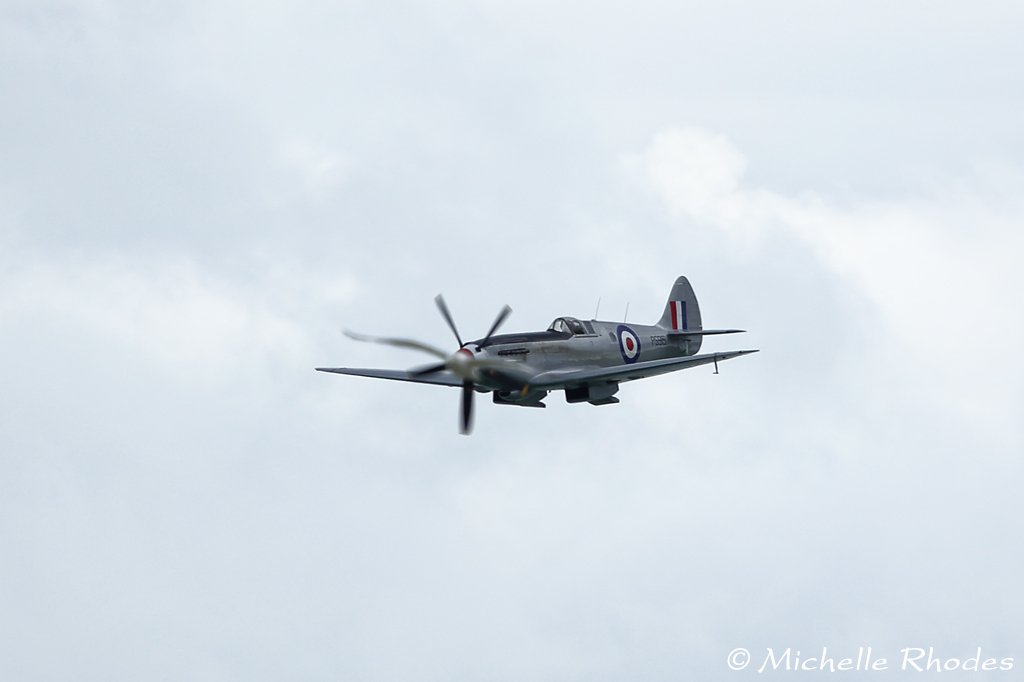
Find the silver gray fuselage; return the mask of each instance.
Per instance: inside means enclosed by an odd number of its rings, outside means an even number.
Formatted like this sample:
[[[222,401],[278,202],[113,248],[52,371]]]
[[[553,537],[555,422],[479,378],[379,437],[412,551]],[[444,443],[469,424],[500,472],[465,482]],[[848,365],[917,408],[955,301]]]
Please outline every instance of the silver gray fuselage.
[[[697,353],[701,345],[701,336],[688,336],[670,333],[661,326],[592,320],[583,322],[570,318],[558,318],[546,332],[494,335],[482,347],[479,340],[466,344],[476,358],[510,361],[499,373],[481,371],[479,378],[479,390],[507,391],[520,388],[531,377],[573,369],[612,367],[647,361],[687,356]],[[582,328],[583,333],[574,333],[567,328],[572,323],[578,329]],[[565,321],[562,331],[552,331],[559,321]]]

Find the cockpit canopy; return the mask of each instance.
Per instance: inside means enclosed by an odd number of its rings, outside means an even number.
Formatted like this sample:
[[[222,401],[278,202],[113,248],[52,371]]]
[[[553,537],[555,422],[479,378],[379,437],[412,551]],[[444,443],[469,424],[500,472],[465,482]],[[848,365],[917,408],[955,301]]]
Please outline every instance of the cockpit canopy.
[[[567,333],[571,335],[584,334],[588,333],[583,324],[578,319],[571,317],[559,317],[554,320],[547,330],[558,333]]]

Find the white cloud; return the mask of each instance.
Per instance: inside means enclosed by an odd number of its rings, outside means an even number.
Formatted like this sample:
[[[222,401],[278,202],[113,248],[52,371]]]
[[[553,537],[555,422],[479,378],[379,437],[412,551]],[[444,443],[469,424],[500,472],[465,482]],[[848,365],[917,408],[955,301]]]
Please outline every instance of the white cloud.
[[[45,259],[22,253],[18,262],[10,262],[0,280],[0,319],[9,330],[40,320],[61,321],[67,333],[88,336],[110,346],[111,352],[139,354],[171,375],[188,375],[199,381],[213,381],[232,376],[244,368],[261,368],[268,363],[309,364],[315,343],[310,330],[299,323],[311,303],[336,306],[350,300],[354,290],[351,280],[339,275],[327,279],[280,262],[268,265],[256,282],[237,280],[205,269],[192,259],[168,257],[142,262],[123,255],[53,255]]]
[[[311,197],[318,200],[326,198],[346,180],[349,172],[349,164],[340,154],[322,145],[318,145],[300,138],[292,137],[284,141],[281,146],[280,155],[285,165],[299,176],[304,191]]]
[[[0,13],[0,349],[0,547],[0,678],[431,679],[733,679],[723,660],[733,645],[904,646],[911,640],[1006,649],[1020,639],[1020,388],[1016,304],[1020,177],[1020,51],[1012,17],[973,5],[925,17],[911,7],[875,13],[795,2],[751,12],[750,3],[599,5],[479,3],[141,3],[124,0],[20,1]],[[546,411],[496,407],[481,399],[473,438],[456,435],[458,391],[313,373],[319,363],[406,368],[420,357],[341,338],[339,326],[452,343],[429,298],[444,290],[463,334],[485,329],[503,300],[517,309],[507,330],[540,328],[557,314],[587,315],[602,295],[602,317],[655,318],[676,275],[691,275],[708,324],[748,327],[750,335],[709,340],[708,348],[762,347],[742,360],[624,385],[619,406],[568,405],[554,394]],[[623,182],[614,160],[627,149],[642,191]],[[666,121],[692,121],[696,127],[656,131]]]
[[[1017,311],[1024,278],[1014,256],[1024,248],[1024,233],[1014,227],[1024,222],[1024,205],[1016,198],[1024,188],[1024,175],[1002,174],[996,183],[983,176],[967,187],[939,188],[931,195],[885,200],[852,198],[841,203],[811,192],[789,195],[745,183],[746,158],[725,136],[696,128],[674,128],[657,134],[642,154],[626,158],[627,164],[683,224],[722,232],[747,259],[761,258],[767,239],[791,240],[809,247],[827,269],[868,298],[882,315],[882,326],[871,330],[870,342],[877,345],[877,363],[883,367],[902,365],[918,371],[912,375],[932,393],[936,384],[958,408],[983,419],[992,418],[1006,425],[1019,410],[1021,367],[1013,358],[1024,339],[1024,325]],[[994,373],[984,368],[992,359],[1000,364]],[[972,355],[979,348],[986,356]]]
[[[652,188],[667,204],[675,215],[699,217],[723,229],[747,227],[743,219],[750,210],[749,198],[740,192],[740,181],[747,166],[747,160],[725,136],[697,128],[686,127],[667,130],[656,135],[642,156],[627,157],[627,163],[641,171]]]

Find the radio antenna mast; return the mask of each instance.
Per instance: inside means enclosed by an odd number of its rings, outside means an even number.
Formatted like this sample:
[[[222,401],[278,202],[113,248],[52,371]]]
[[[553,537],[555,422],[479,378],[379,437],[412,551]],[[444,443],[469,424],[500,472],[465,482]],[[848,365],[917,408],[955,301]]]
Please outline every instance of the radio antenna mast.
[[[598,318],[599,310],[601,302],[601,297],[599,297],[596,307],[594,317],[595,321]]]

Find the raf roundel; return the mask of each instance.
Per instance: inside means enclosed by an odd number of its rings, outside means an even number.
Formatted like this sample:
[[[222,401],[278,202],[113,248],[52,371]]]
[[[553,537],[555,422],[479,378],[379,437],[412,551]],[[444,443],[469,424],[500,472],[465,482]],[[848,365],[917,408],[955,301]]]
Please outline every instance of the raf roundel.
[[[633,330],[625,325],[619,325],[616,330],[620,352],[625,363],[630,364],[636,362],[640,356],[641,347],[639,338]]]

